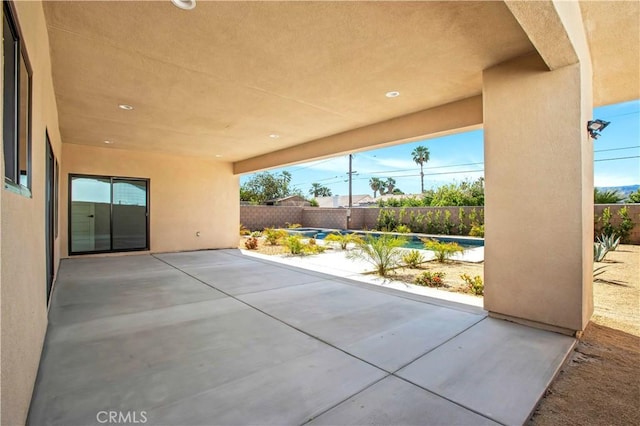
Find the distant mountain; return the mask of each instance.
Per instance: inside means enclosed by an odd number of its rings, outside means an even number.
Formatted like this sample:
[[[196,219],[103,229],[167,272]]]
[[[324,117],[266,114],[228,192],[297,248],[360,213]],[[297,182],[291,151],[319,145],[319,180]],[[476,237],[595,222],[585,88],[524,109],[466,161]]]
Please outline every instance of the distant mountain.
[[[616,191],[620,193],[625,199],[632,193],[636,191],[640,188],[640,185],[626,185],[628,186],[606,187],[597,187],[598,190],[603,191]]]

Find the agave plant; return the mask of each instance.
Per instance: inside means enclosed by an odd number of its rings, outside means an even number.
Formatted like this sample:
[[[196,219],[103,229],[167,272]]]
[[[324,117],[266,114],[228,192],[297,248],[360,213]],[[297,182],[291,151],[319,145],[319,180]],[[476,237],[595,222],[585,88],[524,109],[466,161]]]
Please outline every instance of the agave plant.
[[[618,247],[621,237],[618,236],[617,239],[615,233],[608,235],[604,234],[597,238],[597,242],[605,247],[609,251],[615,251]]]
[[[600,262],[603,261],[605,257],[608,252],[608,250],[603,244],[599,243],[594,243],[594,259],[592,259],[596,262]]]

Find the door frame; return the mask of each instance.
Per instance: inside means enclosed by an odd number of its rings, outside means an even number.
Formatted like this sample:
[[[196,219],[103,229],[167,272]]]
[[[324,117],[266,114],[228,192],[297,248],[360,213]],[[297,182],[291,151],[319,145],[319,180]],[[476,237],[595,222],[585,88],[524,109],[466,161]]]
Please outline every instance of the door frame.
[[[125,252],[150,251],[150,179],[137,177],[115,176],[68,173],[68,256],[95,254],[104,253],[118,253]],[[113,190],[111,190],[110,209],[109,217],[110,223],[110,248],[107,250],[99,250],[76,252],[72,251],[72,201],[73,203],[72,182],[73,178],[109,179],[111,187],[113,187],[114,180],[129,180],[145,182],[146,188],[146,236],[145,247],[139,248],[113,249]]]
[[[55,241],[57,237],[57,216],[56,212],[57,206],[58,188],[58,163],[49,138],[48,131],[45,131],[45,151],[46,155],[45,162],[45,250],[46,272],[46,299],[48,304],[50,299],[54,283],[55,273]]]

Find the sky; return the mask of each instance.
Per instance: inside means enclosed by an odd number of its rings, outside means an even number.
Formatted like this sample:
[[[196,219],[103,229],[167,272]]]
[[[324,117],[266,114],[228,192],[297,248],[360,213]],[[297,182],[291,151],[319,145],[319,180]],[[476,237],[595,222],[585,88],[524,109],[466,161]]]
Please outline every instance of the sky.
[[[353,163],[354,176],[353,181],[353,194],[373,194],[368,183],[371,177],[385,179],[392,176],[396,181],[396,186],[405,193],[420,193],[420,168],[412,159],[411,152],[418,146],[426,146],[430,152],[430,161],[424,165],[424,189],[434,189],[442,185],[469,179],[473,180],[484,176],[483,130],[468,132],[388,147],[354,154]],[[594,145],[594,182],[596,187],[624,186],[640,184],[640,100],[594,108],[593,117],[611,122],[598,139],[592,141]],[[288,170],[292,175],[292,186],[307,196],[313,182],[329,187],[334,195],[348,195],[348,155],[269,170],[272,174]],[[247,182],[254,174],[248,174],[241,177],[241,183]]]

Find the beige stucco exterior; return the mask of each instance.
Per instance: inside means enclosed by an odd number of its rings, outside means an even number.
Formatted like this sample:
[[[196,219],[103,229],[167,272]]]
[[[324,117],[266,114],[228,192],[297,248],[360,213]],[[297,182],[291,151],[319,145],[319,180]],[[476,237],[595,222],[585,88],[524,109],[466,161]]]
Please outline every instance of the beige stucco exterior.
[[[64,144],[61,180],[61,200],[67,200],[68,174],[77,174],[145,178],[150,179],[150,252],[162,252],[218,248],[228,248],[237,246],[237,234],[239,211],[239,178],[231,173],[231,164],[211,160],[135,151]],[[67,234],[68,212],[65,207],[61,213],[62,252],[65,256],[68,252]]]
[[[486,308],[495,314],[570,332],[584,330],[592,311],[591,273],[593,146],[584,129],[593,106],[639,98],[640,2],[294,2],[199,2],[194,12],[179,11],[168,2],[19,2],[13,3],[33,70],[32,113],[32,197],[0,190],[1,424],[18,425],[26,420],[47,323],[45,253],[45,129],[60,165],[59,233],[55,245],[55,262],[68,255],[68,173],[150,178],[150,252],[235,247],[239,214],[238,174],[482,127],[486,137]],[[509,206],[518,202],[520,215],[510,215]],[[399,98],[385,98],[386,91],[400,90]],[[133,112],[118,109],[119,103],[135,105]]]
[[[27,197],[2,189],[0,193],[1,205],[1,258],[0,262],[1,304],[1,386],[2,392],[0,424],[18,425],[25,421],[36,376],[44,337],[47,326],[47,308],[45,284],[45,211],[44,207],[45,141],[45,130],[48,130],[54,153],[59,159],[61,154],[61,140],[58,128],[58,116],[52,81],[47,30],[41,5],[34,2],[17,2],[15,7],[33,71],[32,114],[32,197]],[[60,254],[59,237],[55,244],[56,265]]]

